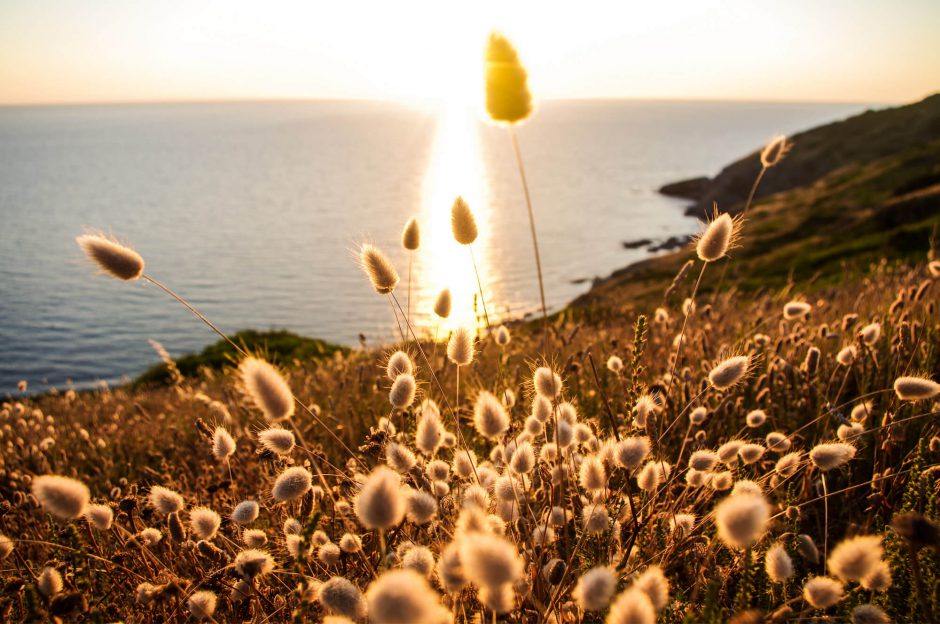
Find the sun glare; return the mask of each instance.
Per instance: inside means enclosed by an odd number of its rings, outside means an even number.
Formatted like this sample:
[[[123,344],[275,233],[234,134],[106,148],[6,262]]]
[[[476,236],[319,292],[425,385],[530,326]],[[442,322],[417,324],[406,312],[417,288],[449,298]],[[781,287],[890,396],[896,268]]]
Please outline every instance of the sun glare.
[[[440,327],[442,335],[459,325],[471,328],[477,326],[477,316],[482,317],[482,307],[478,300],[478,290],[469,250],[455,241],[451,229],[451,207],[458,194],[466,200],[474,213],[480,232],[474,250],[485,296],[487,296],[487,277],[491,274],[487,241],[490,220],[482,166],[478,120],[475,109],[465,101],[451,100],[441,109],[431,160],[425,179],[421,222],[427,232],[426,243],[418,253],[416,282],[424,285],[418,310],[426,320],[426,325],[435,326],[437,321],[431,318],[430,311],[437,294],[444,288],[450,288],[452,296],[452,313]]]

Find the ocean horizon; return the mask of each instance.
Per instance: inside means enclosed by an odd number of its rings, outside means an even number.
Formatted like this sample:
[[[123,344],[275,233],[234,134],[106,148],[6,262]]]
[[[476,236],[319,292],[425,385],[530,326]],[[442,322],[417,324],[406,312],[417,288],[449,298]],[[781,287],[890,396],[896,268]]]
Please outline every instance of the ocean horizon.
[[[144,283],[123,284],[97,275],[73,241],[89,226],[115,234],[143,254],[148,272],[188,299],[225,331],[281,328],[345,345],[386,343],[399,331],[387,301],[372,291],[356,262],[355,249],[367,240],[388,251],[402,276],[401,301],[404,306],[410,265],[412,319],[425,335],[444,337],[452,325],[437,326],[430,309],[441,287],[454,290],[455,323],[473,324],[480,313],[469,253],[450,239],[450,203],[461,193],[477,215],[481,235],[474,247],[490,317],[519,318],[538,309],[538,291],[522,192],[507,135],[474,115],[363,99],[0,106],[0,213],[11,226],[0,232],[0,394],[15,394],[18,380],[28,381],[31,392],[117,381],[137,375],[158,360],[147,339],[157,339],[175,356],[199,350],[217,337],[188,313]],[[544,101],[533,120],[519,128],[536,213],[549,307],[557,310],[587,290],[594,279],[652,255],[645,247],[626,249],[623,242],[647,238],[655,242],[697,231],[698,221],[683,214],[688,202],[659,195],[662,184],[716,172],[779,133],[791,133],[861,112],[873,104],[600,99]],[[412,257],[399,245],[402,226],[413,215],[422,223],[423,247]]]

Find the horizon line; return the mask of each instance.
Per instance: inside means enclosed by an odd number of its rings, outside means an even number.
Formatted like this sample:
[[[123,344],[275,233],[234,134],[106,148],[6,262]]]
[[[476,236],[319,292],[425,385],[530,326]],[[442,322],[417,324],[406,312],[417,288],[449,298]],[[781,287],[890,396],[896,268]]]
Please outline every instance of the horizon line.
[[[429,98],[415,98],[411,99],[395,98],[343,96],[307,97],[282,96],[260,97],[237,97],[185,98],[115,100],[88,100],[52,102],[44,101],[0,102],[0,108],[36,108],[114,106],[181,105],[277,103],[350,102],[362,103],[367,102],[424,106],[437,104],[441,101]],[[763,104],[873,105],[895,106],[921,101],[940,92],[933,91],[913,100],[812,99],[783,98],[779,99],[766,98],[675,96],[576,96],[539,98],[540,102],[598,101],[676,102]]]

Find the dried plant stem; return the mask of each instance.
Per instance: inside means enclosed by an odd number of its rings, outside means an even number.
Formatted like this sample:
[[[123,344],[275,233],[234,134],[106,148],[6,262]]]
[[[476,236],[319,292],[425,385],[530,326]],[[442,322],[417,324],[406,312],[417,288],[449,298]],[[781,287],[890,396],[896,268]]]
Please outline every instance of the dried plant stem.
[[[231,346],[241,357],[250,357],[250,354],[232,340],[194,307],[168,287],[144,273],[141,277],[166,293],[186,308]],[[359,465],[364,467],[362,463],[349,447],[339,438],[333,430],[329,427],[295,395],[291,393],[293,401],[319,424]],[[306,446],[298,430],[296,432],[302,445]],[[313,458],[311,454],[311,462]]]
[[[523,161],[514,126],[510,124],[508,128],[523,188],[527,209],[537,271],[543,321],[543,351],[547,350],[546,344],[548,327],[547,310],[544,291],[543,277],[532,203]]]
[[[828,530],[829,526],[828,519],[828,500],[829,496],[825,471],[821,473],[821,478],[823,490],[824,516],[824,548],[823,569],[825,570],[826,563],[828,560]]]
[[[486,307],[484,294],[483,293],[482,285],[472,245],[469,245],[468,247],[477,282],[482,306],[484,314],[484,317],[488,331],[491,330],[491,327]]]
[[[752,203],[758,187],[768,167],[762,166],[753,183],[743,209],[740,215],[741,220],[745,217]],[[716,301],[725,280],[728,267],[730,263],[730,259],[726,259],[722,271],[718,284],[714,292],[712,302]]]

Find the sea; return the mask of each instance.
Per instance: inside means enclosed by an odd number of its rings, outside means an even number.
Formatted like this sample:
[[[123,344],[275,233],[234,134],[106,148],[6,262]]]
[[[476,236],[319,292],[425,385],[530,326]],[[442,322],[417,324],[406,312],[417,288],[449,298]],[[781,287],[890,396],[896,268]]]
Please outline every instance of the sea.
[[[133,247],[145,258],[147,274],[177,292],[223,330],[284,329],[353,347],[388,344],[408,322],[422,335],[442,339],[457,325],[481,327],[484,307],[491,324],[539,312],[540,304],[532,242],[520,174],[508,128],[489,124],[471,107],[364,101],[267,101],[22,107],[0,107],[0,396],[19,396],[21,380],[31,392],[121,383],[159,361],[147,339],[157,340],[174,356],[197,351],[217,339],[206,326],[150,283],[123,282],[105,276],[84,258],[74,239],[86,231],[104,232]],[[871,104],[621,100],[571,100],[542,102],[531,119],[515,129],[531,195],[549,309],[557,310],[591,287],[592,280],[650,255],[646,245],[628,250],[623,243],[648,238],[654,243],[698,230],[699,220],[684,215],[687,202],[658,194],[662,184],[718,171],[726,164],[757,149],[777,133],[791,133],[861,112]],[[376,244],[394,263],[401,279],[393,298],[375,293],[357,262],[362,243]],[[480,235],[470,247],[458,245],[450,233],[450,209],[459,194],[475,213]],[[412,253],[401,246],[402,227],[414,216],[421,230],[421,247]],[[448,320],[435,317],[432,304],[444,287],[452,291],[453,311]]]

